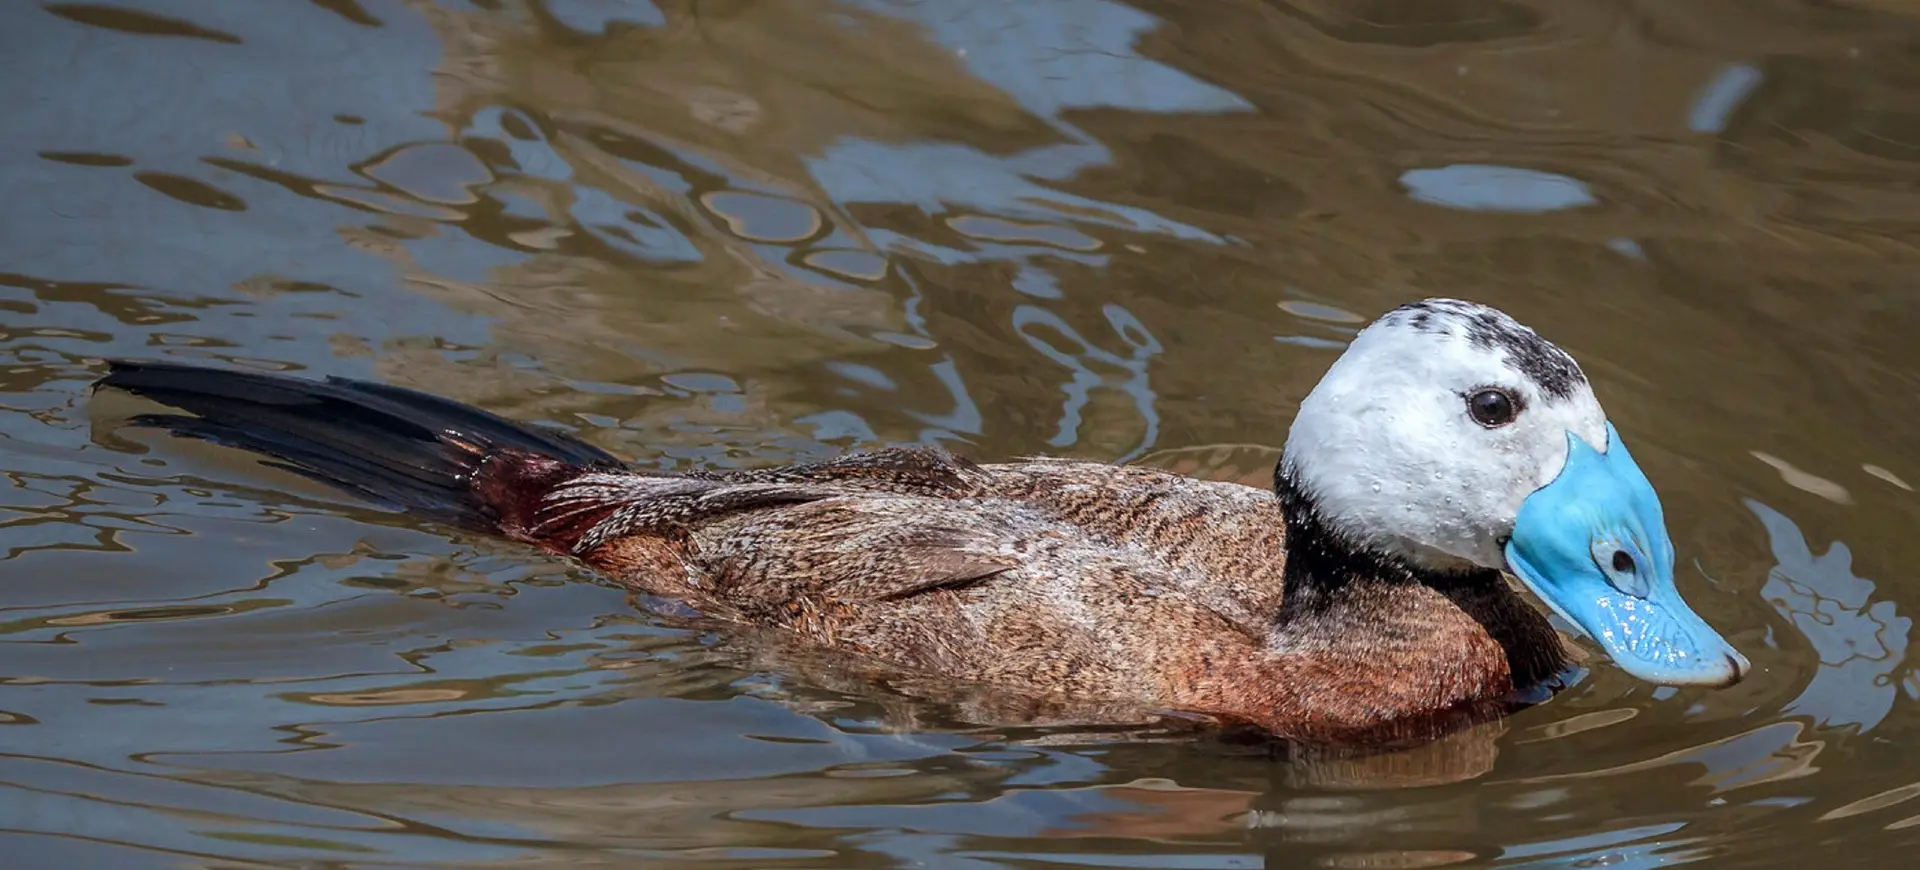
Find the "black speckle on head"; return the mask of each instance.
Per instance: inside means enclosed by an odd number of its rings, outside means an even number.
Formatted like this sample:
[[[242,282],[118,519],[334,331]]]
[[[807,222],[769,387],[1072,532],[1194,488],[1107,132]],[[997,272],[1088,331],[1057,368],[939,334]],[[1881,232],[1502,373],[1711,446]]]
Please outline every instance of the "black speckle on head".
[[[1562,399],[1571,397],[1575,389],[1586,382],[1585,376],[1571,356],[1499,310],[1479,304],[1449,299],[1429,299],[1404,305],[1385,316],[1403,323],[1416,331],[1428,333],[1458,332],[1477,348],[1502,351],[1511,365],[1535,382],[1544,395]]]

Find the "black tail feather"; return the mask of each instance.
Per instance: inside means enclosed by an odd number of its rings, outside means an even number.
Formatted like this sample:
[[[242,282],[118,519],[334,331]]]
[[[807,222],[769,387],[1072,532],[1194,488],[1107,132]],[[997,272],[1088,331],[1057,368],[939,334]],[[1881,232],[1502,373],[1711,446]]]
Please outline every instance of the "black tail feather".
[[[322,381],[174,363],[110,361],[110,372],[94,386],[121,389],[194,415],[144,414],[130,422],[257,453],[275,460],[267,463],[339,488],[386,507],[474,531],[495,531],[498,510],[473,488],[474,478],[486,458],[509,452],[583,468],[621,466],[617,457],[555,429],[516,422],[470,406],[408,389],[336,377]]]

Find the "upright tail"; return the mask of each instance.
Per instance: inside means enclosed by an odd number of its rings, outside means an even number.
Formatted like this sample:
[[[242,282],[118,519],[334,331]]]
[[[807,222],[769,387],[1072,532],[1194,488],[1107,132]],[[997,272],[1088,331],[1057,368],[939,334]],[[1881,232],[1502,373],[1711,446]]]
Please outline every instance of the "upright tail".
[[[560,483],[589,471],[624,467],[616,457],[557,430],[512,421],[482,410],[414,390],[336,377],[322,381],[172,363],[110,361],[110,372],[94,385],[121,389],[192,414],[142,414],[130,422],[257,453],[273,459],[268,464],[295,472],[390,508],[471,531],[524,539],[540,500]]]

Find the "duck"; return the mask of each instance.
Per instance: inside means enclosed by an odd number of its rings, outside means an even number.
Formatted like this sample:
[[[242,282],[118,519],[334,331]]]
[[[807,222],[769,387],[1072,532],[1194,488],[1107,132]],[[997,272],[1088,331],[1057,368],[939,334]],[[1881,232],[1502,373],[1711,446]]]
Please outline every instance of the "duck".
[[[232,447],[391,511],[454,529],[517,542],[723,624],[776,633],[803,648],[1018,698],[1129,705],[1245,725],[1288,739],[1337,743],[1452,716],[1506,715],[1562,687],[1582,636],[1629,676],[1658,685],[1724,688],[1743,680],[1751,665],[1679,594],[1663,507],[1572,355],[1497,308],[1462,299],[1431,298],[1396,306],[1360,330],[1297,407],[1269,489],[1126,464],[1040,456],[981,463],[934,445],[888,446],[778,467],[672,472],[640,467],[556,428],[519,422],[427,392],[338,376],[319,379],[167,361],[112,360],[94,388],[120,390],[172,409],[129,417],[124,423]]]

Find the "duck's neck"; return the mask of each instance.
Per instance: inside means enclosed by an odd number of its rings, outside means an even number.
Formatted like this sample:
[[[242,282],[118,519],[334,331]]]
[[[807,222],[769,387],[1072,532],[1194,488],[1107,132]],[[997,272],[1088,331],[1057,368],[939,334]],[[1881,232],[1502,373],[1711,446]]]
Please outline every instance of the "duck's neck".
[[[1530,688],[1557,674],[1567,664],[1561,641],[1544,616],[1519,596],[1498,571],[1483,568],[1448,574],[1421,568],[1404,558],[1362,546],[1329,523],[1311,494],[1280,464],[1274,485],[1285,515],[1287,548],[1282,605],[1273,625],[1272,646],[1277,653],[1312,657],[1357,682],[1381,681],[1376,698],[1402,697],[1413,708],[1486,699]]]
[[[1404,586],[1418,584],[1429,577],[1447,582],[1452,578],[1431,577],[1401,557],[1361,545],[1327,519],[1313,493],[1302,485],[1284,461],[1276,467],[1274,485],[1286,523],[1287,560],[1285,565],[1283,603],[1276,628],[1284,633],[1290,625],[1301,626],[1334,613],[1342,600],[1358,585]]]

